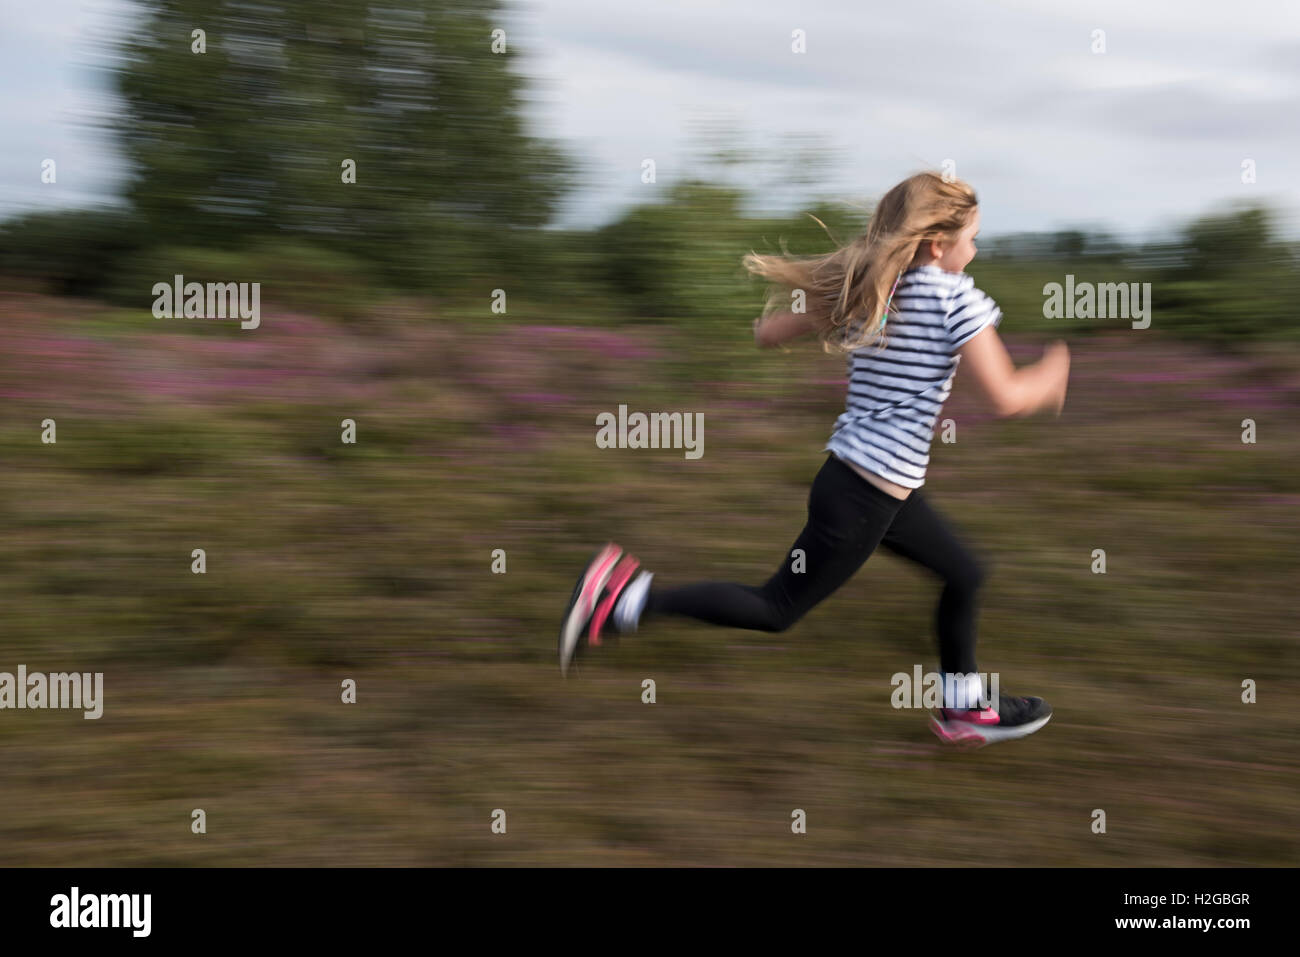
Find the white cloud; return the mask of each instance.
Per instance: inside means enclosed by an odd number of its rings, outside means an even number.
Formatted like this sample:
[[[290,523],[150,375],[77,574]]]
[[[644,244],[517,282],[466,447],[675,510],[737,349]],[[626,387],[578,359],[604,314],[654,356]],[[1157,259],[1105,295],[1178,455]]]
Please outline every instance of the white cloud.
[[[866,200],[919,167],[952,158],[984,197],[986,233],[1103,221],[1119,231],[1134,232],[1238,198],[1265,196],[1300,209],[1300,131],[1293,119],[1300,100],[1300,4],[1283,0],[1223,4],[1215,0],[1094,0],[1084,7],[1073,2],[932,0],[924,6],[864,4],[857,0],[616,0],[530,0],[511,6],[505,23],[529,81],[527,98],[535,132],[562,140],[583,164],[564,221],[594,223],[654,194],[638,180],[641,159],[656,158],[661,188],[688,172],[699,126],[729,120],[745,132],[748,143],[772,153],[789,133],[811,133],[827,144],[824,167],[817,172],[822,192]],[[0,214],[53,201],[32,176],[32,156],[48,148],[60,151],[60,197],[111,192],[122,171],[108,141],[75,122],[103,108],[82,67],[132,7],[125,1],[0,0],[8,27],[0,37],[0,123],[7,134],[0,155]],[[1248,156],[1259,163],[1259,184],[1240,184],[1239,163]],[[808,54],[790,53],[790,31],[806,30]],[[1105,29],[1108,53],[1090,53],[1091,33]]]

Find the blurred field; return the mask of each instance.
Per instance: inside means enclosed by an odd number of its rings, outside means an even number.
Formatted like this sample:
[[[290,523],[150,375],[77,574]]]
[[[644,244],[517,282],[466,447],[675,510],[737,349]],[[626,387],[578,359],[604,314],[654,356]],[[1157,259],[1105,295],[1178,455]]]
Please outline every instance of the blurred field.
[[[564,682],[553,659],[556,621],[583,560],[606,537],[622,541],[668,584],[706,577],[761,582],[797,535],[822,444],[843,403],[842,361],[805,346],[790,355],[756,353],[743,323],[725,349],[701,348],[681,326],[595,330],[552,316],[430,319],[428,303],[398,300],[348,324],[271,310],[254,336],[230,324],[155,320],[146,312],[14,292],[0,294],[6,341],[1,359],[0,598],[4,609],[1,669],[104,671],[105,716],[90,722],[73,710],[0,713],[3,805],[0,862],[7,865],[1292,865],[1300,848],[1296,597],[1298,348],[1273,343],[1231,357],[1148,333],[1117,331],[1077,341],[1067,411],[1059,420],[992,421],[959,385],[945,413],[958,421],[958,443],[936,446],[927,492],[993,565],[982,614],[981,668],[1001,672],[1004,690],[1047,696],[1057,716],[1034,738],[966,754],[940,750],[921,713],[890,708],[890,675],[936,664],[930,627],[936,584],[883,552],[849,585],[785,635],[764,635],[668,623],[604,651]],[[688,462],[678,450],[597,450],[594,417],[623,403],[633,410],[704,412],[705,457]],[[1042,351],[1008,320],[1002,330],[1020,363]],[[357,679],[359,704],[339,704],[340,681]],[[1090,574],[1091,549],[1106,548],[1109,574]],[[41,419],[57,419],[58,445],[40,444]],[[791,809],[808,811],[808,835],[790,834]],[[357,420],[359,444],[340,444],[341,419]],[[191,549],[207,549],[207,575],[190,574]],[[1259,704],[1240,704],[1242,679],[1258,681]],[[190,834],[191,809],[206,809],[208,834]],[[1259,444],[1242,445],[1240,421],[1257,420]],[[489,832],[492,809],[507,810],[508,834]],[[658,704],[639,702],[644,678],[658,682]],[[1108,834],[1090,833],[1093,808],[1107,811]],[[507,551],[508,573],[491,575],[492,549]]]

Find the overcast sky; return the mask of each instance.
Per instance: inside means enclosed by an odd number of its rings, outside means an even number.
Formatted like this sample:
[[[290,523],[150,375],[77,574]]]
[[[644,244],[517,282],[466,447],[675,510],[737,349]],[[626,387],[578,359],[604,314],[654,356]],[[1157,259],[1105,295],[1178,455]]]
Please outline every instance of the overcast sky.
[[[796,167],[818,192],[863,205],[912,171],[949,161],[981,194],[984,235],[1075,226],[1106,228],[1131,237],[1150,234],[1227,203],[1257,197],[1293,214],[1300,209],[1300,0],[929,0],[923,3],[821,0],[525,0],[511,4],[503,25],[524,66],[534,132],[561,140],[582,165],[562,220],[569,225],[602,222],[630,204],[649,200],[698,167],[702,129],[727,126],[771,162],[733,173],[769,206],[796,206],[804,188],[779,164],[792,137],[821,147]],[[106,41],[133,21],[129,0],[0,0],[0,213],[109,200],[122,173],[120,157],[84,120],[112,105],[88,66]],[[40,184],[40,162],[50,156],[58,161],[58,185]],[[641,162],[655,159],[658,184],[641,183]],[[1255,163],[1257,183],[1243,185],[1241,166],[1247,158]],[[791,52],[794,30],[804,31],[807,53]],[[1095,30],[1104,30],[1106,52],[1092,53]]]

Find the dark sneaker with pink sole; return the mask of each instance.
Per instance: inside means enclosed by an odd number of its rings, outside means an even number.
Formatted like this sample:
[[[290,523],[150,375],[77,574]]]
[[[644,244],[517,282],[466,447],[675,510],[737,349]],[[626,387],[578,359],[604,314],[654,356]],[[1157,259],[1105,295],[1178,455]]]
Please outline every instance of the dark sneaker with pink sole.
[[[1002,693],[996,708],[953,709],[941,708],[931,716],[931,728],[942,741],[949,744],[979,747],[995,742],[1026,736],[1042,728],[1052,716],[1052,707],[1041,698],[1014,696]]]

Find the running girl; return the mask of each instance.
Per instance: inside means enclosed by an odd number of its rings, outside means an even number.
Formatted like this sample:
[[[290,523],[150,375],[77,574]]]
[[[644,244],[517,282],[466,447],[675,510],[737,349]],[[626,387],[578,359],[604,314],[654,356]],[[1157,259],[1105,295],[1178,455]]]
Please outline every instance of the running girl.
[[[607,623],[618,633],[631,633],[647,620],[675,614],[715,625],[772,632],[785,631],[852,577],[879,545],[936,573],[943,581],[936,618],[943,681],[943,704],[930,724],[943,741],[979,744],[1027,735],[1047,724],[1052,708],[1040,698],[1002,695],[989,702],[975,662],[977,600],[985,569],[922,494],[934,427],[963,358],[976,387],[999,417],[1024,416],[1046,408],[1059,416],[1066,394],[1070,355],[1063,341],[1052,342],[1039,362],[1017,371],[996,331],[1002,312],[963,272],[974,257],[981,213],[971,186],[926,171],[906,179],[883,196],[864,235],[829,255],[807,258],[749,254],[745,267],[774,283],[764,315],[754,326],[758,345],[769,348],[804,335],[817,335],[827,350],[851,354],[847,404],[824,450],[830,453],[812,483],[806,525],[772,577],[761,587],[712,582],[663,589],[625,550],[612,543],[601,549],[579,578],[561,623],[558,651],[562,673],[584,646],[598,646]],[[806,292],[807,311],[801,315],[779,309],[794,288]],[[804,567],[797,573],[789,556],[794,548],[804,552]]]

